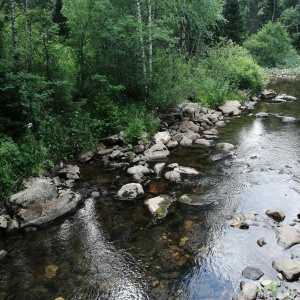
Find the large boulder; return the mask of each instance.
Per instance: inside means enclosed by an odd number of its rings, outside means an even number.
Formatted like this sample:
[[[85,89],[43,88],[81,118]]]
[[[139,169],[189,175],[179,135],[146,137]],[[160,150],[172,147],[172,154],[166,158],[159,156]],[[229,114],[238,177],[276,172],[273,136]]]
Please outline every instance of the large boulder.
[[[299,279],[300,275],[300,260],[293,259],[287,258],[281,258],[283,259],[279,259],[272,262],[272,265],[275,270],[283,274],[285,278],[289,281],[294,281]]]
[[[285,249],[288,249],[294,246],[295,245],[300,244],[300,231],[293,227],[288,225],[283,225],[285,226],[279,227],[277,229],[276,235],[278,239],[278,244],[282,245]]]
[[[19,223],[21,229],[28,226],[39,226],[43,224],[48,223],[61,216],[75,209],[81,200],[81,196],[77,193],[72,192],[70,189],[60,190],[50,181],[45,179],[39,179],[32,186],[18,193],[11,196],[10,200],[9,200],[14,214]]]
[[[238,300],[255,300],[257,296],[258,290],[258,288],[256,284],[249,282],[241,282],[240,285],[242,291],[241,292],[239,296],[238,295]]]
[[[241,110],[239,109],[241,106],[240,102],[236,100],[230,100],[232,101],[227,101],[221,106],[219,106],[219,110],[221,110],[224,115],[237,115],[241,114]],[[216,119],[216,121],[215,124],[217,121]]]
[[[153,171],[147,167],[146,166],[138,165],[136,166],[134,166],[127,169],[127,173],[133,175],[137,173],[142,173],[140,174],[147,175],[153,173]]]
[[[261,98],[264,99],[270,99],[276,97],[277,93],[271,89],[266,89],[262,91],[261,94]]]
[[[117,199],[120,200],[133,200],[138,199],[144,196],[144,191],[142,185],[138,183],[130,183],[121,187],[116,196]]]
[[[149,160],[154,160],[161,159],[165,158],[169,156],[169,151],[165,145],[161,143],[154,144],[151,148],[147,149],[144,153],[145,156],[149,158]]]
[[[165,132],[159,132],[155,134],[154,139],[156,142],[157,143],[167,144],[170,141],[171,137],[169,132],[167,131],[163,131]]]

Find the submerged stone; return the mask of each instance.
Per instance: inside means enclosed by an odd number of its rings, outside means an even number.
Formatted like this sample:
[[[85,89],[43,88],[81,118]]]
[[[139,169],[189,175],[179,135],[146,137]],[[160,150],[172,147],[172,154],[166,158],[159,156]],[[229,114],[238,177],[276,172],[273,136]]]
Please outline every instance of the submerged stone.
[[[158,196],[154,198],[149,199],[145,201],[145,205],[147,206],[149,210],[152,214],[160,219],[165,217],[166,216],[168,212],[168,208],[173,201],[171,197],[164,195],[160,196]]]
[[[244,277],[248,279],[255,280],[256,280],[260,279],[264,274],[265,273],[261,270],[257,268],[252,267],[248,267],[246,268],[242,271],[243,278]]]

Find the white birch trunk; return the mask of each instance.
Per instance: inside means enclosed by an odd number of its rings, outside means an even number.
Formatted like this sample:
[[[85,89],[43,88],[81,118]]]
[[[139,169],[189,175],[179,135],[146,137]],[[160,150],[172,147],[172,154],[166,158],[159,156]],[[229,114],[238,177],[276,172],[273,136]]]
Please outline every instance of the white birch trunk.
[[[148,25],[149,43],[149,78],[150,82],[152,81],[153,69],[153,65],[152,67],[153,61],[153,51],[152,34],[152,11],[151,0],[147,0],[148,8]]]

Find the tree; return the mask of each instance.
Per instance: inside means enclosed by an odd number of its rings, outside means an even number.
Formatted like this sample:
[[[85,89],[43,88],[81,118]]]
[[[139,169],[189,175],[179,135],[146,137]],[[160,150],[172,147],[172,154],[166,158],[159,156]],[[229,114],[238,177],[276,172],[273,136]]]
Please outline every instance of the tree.
[[[263,23],[266,23],[270,21],[275,23],[280,16],[282,9],[282,4],[280,0],[266,0],[263,2],[262,9],[262,14],[261,16]]]
[[[224,7],[223,14],[223,15],[226,20],[221,31],[223,36],[224,36],[236,43],[240,44],[244,39],[245,37],[245,20],[241,10],[239,0],[227,0]]]

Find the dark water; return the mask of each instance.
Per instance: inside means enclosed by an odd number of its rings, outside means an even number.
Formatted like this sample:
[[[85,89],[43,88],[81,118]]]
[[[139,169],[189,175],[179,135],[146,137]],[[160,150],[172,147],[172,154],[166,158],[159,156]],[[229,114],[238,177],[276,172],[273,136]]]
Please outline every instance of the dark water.
[[[0,249],[5,249],[10,254],[0,262],[0,299],[53,299],[60,297],[67,299],[230,299],[238,294],[243,269],[249,266],[261,268],[265,274],[264,278],[276,279],[276,273],[270,265],[275,258],[300,255],[300,245],[284,252],[276,243],[274,223],[264,214],[267,209],[280,209],[287,215],[284,223],[290,224],[300,211],[300,130],[300,121],[284,123],[279,116],[289,116],[300,119],[300,81],[278,78],[268,85],[278,92],[285,92],[299,98],[296,102],[279,104],[261,103],[253,112],[262,111],[273,113],[269,119],[257,119],[246,114],[239,118],[232,119],[230,124],[220,130],[219,141],[233,143],[236,147],[235,157],[214,162],[211,158],[213,149],[183,148],[175,150],[167,161],[193,167],[200,171],[201,175],[178,184],[171,184],[161,179],[152,178],[147,197],[165,193],[187,194],[193,199],[193,206],[175,202],[170,208],[170,213],[164,221],[155,222],[141,200],[136,202],[120,202],[107,197],[92,199],[88,196],[93,190],[117,191],[120,186],[131,180],[122,171],[104,170],[100,159],[82,168],[83,179],[78,183],[78,188],[86,193],[86,200],[78,211],[57,221],[45,228],[11,237],[0,237]],[[257,226],[251,226],[247,231],[230,227],[233,215],[237,216],[255,211],[258,215]],[[45,268],[52,265],[59,269],[51,275],[45,276]],[[255,242],[262,237],[266,238],[267,244],[260,249]]]

